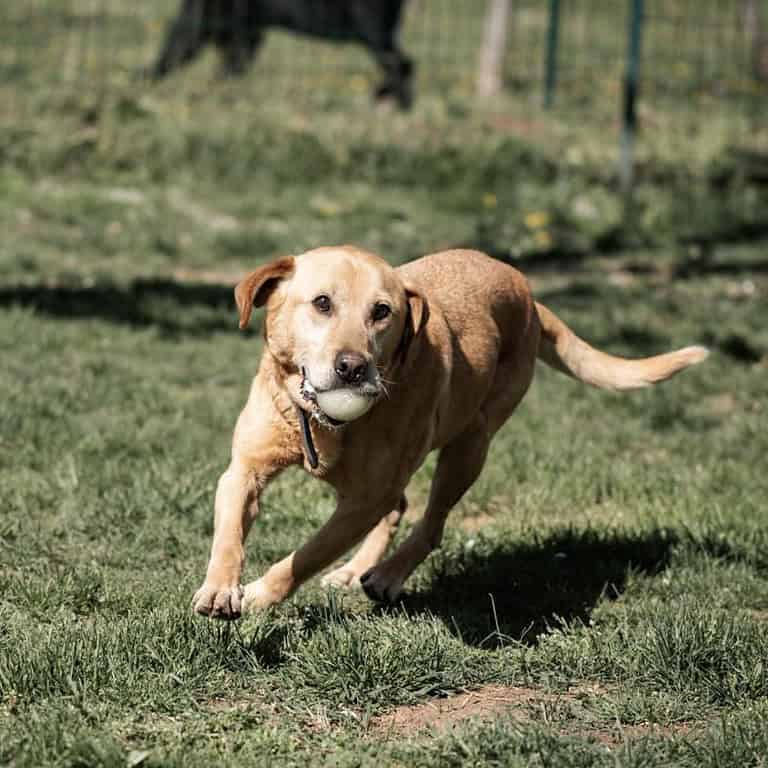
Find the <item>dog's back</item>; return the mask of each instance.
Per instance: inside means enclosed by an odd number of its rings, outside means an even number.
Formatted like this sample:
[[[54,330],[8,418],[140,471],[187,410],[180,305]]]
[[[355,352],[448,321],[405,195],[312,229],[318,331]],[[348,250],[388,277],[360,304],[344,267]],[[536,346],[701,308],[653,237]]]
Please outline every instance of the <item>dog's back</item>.
[[[255,19],[265,27],[272,26],[279,27],[313,37],[342,41],[360,41],[378,47],[383,47],[393,38],[399,23],[403,0],[317,0],[310,2],[303,0],[260,0],[254,4]]]
[[[475,250],[451,250],[427,256],[398,268],[403,280],[425,290],[431,315],[429,332],[432,344],[441,348],[448,379],[442,393],[440,429],[435,438],[435,447],[441,446],[460,433],[489,399],[505,404],[519,399],[530,381],[538,347],[538,328],[533,299],[526,278],[511,266]],[[508,382],[524,381],[522,392]],[[510,375],[499,375],[508,368]],[[500,381],[503,392],[496,392]]]

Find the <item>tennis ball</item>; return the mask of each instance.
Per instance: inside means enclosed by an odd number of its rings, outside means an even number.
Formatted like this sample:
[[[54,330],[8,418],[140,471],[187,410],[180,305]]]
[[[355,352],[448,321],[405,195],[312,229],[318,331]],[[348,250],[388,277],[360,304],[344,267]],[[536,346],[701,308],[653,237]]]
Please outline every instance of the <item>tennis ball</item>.
[[[374,399],[349,389],[341,388],[317,393],[317,405],[326,415],[335,420],[347,422],[357,419],[369,411],[374,404]]]

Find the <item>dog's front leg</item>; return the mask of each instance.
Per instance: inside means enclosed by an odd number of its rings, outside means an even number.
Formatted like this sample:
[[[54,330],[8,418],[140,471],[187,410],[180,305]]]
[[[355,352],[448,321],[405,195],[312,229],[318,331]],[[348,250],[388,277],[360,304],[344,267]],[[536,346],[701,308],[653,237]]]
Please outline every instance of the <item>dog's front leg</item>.
[[[304,546],[269,568],[261,578],[246,585],[244,592],[244,609],[248,611],[266,608],[285,599],[305,581],[329,565],[353,546],[380,521],[383,516],[393,508],[394,502],[390,499],[378,504],[360,503],[340,499],[336,511],[322,527]]]
[[[291,440],[286,424],[275,411],[272,401],[257,378],[254,382],[249,400],[240,416],[235,430],[231,463],[219,480],[215,500],[214,534],[205,581],[193,598],[193,608],[198,613],[221,619],[237,619],[242,612],[242,592],[241,579],[244,562],[244,543],[259,508],[259,497],[269,481],[285,467],[300,460],[301,453],[298,441]]]
[[[195,612],[215,618],[236,619],[241,615],[242,594],[241,577],[244,561],[244,542],[258,508],[258,482],[256,476],[246,465],[234,461],[221,477],[216,491],[214,533],[210,558],[205,581],[192,600]]]

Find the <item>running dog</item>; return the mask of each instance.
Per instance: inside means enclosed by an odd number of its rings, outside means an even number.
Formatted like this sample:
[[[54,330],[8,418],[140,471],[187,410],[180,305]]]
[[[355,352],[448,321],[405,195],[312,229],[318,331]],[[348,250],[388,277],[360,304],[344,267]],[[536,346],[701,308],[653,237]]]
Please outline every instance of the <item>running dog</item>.
[[[598,351],[574,334],[553,312],[533,299],[527,280],[515,268],[473,250],[452,250],[430,255],[395,269],[382,258],[351,246],[320,248],[295,257],[278,258],[249,274],[235,289],[241,329],[248,325],[254,306],[265,306],[263,353],[249,396],[235,428],[230,465],[220,479],[215,498],[215,530],[206,578],[193,600],[194,611],[214,618],[235,619],[246,609],[264,609],[285,599],[306,580],[330,565],[362,539],[362,546],[348,562],[325,575],[324,583],[340,587],[360,585],[372,599],[395,601],[410,573],[439,545],[448,513],[479,476],[492,438],[519,404],[531,384],[537,359],[580,381],[608,390],[628,390],[652,385],[705,358],[708,350],[696,345],[645,359],[627,360]],[[337,493],[337,509],[309,541],[243,588],[244,541],[259,512],[259,496],[272,478],[289,465],[302,465],[309,474],[330,484]],[[406,508],[405,491],[408,481],[432,450],[440,451],[426,510],[405,541],[388,558],[383,559],[394,530]]]

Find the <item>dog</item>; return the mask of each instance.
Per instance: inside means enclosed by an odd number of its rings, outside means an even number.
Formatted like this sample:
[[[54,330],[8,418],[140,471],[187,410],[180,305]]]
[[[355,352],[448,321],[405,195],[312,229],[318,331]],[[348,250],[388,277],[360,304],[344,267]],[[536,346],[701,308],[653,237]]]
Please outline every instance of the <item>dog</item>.
[[[480,474],[492,438],[522,400],[532,381],[537,358],[575,379],[603,389],[630,390],[659,382],[708,356],[705,348],[693,346],[648,358],[628,360],[598,351],[574,334],[552,311],[534,300],[525,277],[513,267],[473,250],[452,250],[429,255],[395,269],[378,256],[352,246],[318,248],[301,255],[278,258],[247,275],[234,289],[241,329],[248,325],[254,307],[265,306],[263,353],[247,402],[236,423],[230,465],[221,477],[216,491],[214,535],[206,579],[192,600],[195,612],[219,619],[236,619],[243,610],[262,610],[287,598],[309,577],[327,568],[362,539],[361,547],[351,559],[326,575],[323,583],[338,587],[361,586],[372,600],[396,601],[408,576],[440,543],[447,515]],[[290,465],[302,465],[309,474],[330,484],[337,493],[337,510],[307,543],[268,569],[261,578],[241,587],[245,539],[258,514],[260,494],[275,475]],[[407,505],[405,491],[409,480],[432,450],[440,451],[426,509],[403,543],[387,560],[382,558]],[[348,395],[365,404],[358,419],[340,422],[322,410],[323,398]]]
[[[182,0],[177,16],[169,25],[163,46],[151,71],[151,77],[157,81],[195,58],[207,43],[214,43],[221,55],[223,73],[228,76],[244,74],[263,40],[265,29],[279,27],[309,36],[333,40],[358,42],[368,49],[384,74],[384,79],[374,92],[378,100],[393,97],[402,109],[409,109],[412,103],[413,62],[398,47],[397,36],[404,0]]]

